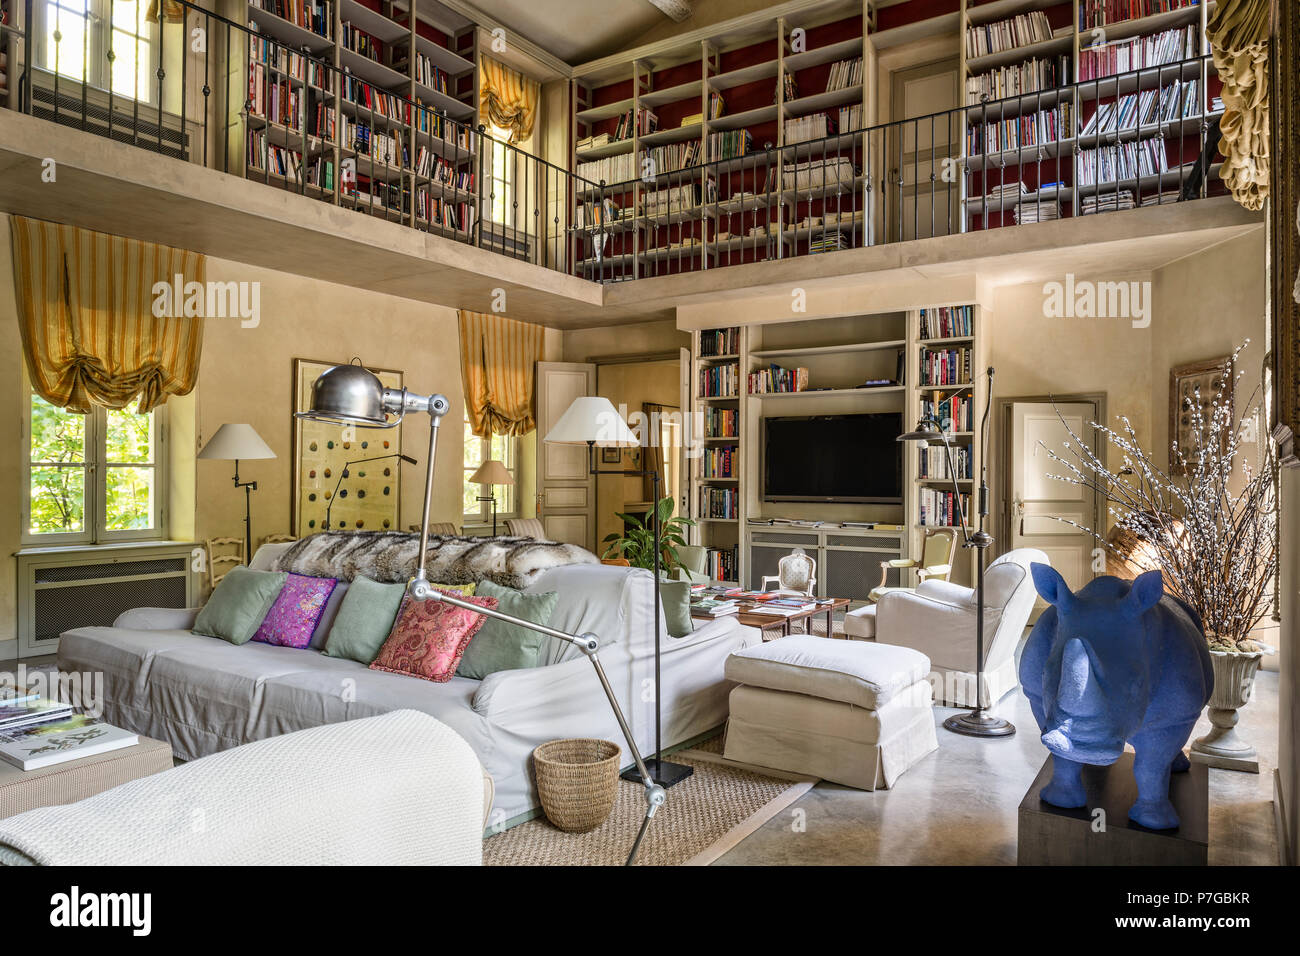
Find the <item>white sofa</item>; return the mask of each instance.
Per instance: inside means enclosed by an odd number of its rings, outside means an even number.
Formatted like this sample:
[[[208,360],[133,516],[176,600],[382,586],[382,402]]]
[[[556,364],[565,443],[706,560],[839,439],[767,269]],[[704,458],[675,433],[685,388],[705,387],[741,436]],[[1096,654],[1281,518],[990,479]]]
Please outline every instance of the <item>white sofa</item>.
[[[936,702],[961,707],[975,707],[976,591],[946,581],[928,580],[913,590],[890,591],[882,595],[875,609],[875,641],[913,648],[930,657]],[[999,556],[985,570],[984,680],[980,690],[980,706],[990,707],[1018,685],[1014,653],[1035,603],[1036,593],[1029,570],[1031,562],[1049,563],[1046,555],[1037,549],[1017,549]]]
[[[72,804],[38,808],[0,821],[0,865],[479,865],[486,805],[492,802],[478,758],[461,736],[427,714],[404,710],[255,742],[131,781]]]
[[[497,827],[539,806],[528,758],[537,744],[562,737],[599,737],[619,742],[626,765],[632,762],[591,663],[577,649],[556,640],[548,647],[545,667],[493,673],[481,682],[456,676],[444,684],[378,671],[315,651],[250,643],[240,646],[189,632],[198,610],[143,609],[123,613],[112,627],[79,628],[63,633],[58,653],[59,669],[102,673],[106,720],[170,743],[178,757],[193,759],[253,741],[306,728],[408,708],[432,715],[460,734],[472,747],[495,784]],[[599,655],[643,753],[649,754],[654,742],[654,702],[642,691],[654,675],[653,593],[651,572],[624,567],[584,565],[552,568],[541,573],[528,592],[560,594],[549,625],[570,632],[593,632],[601,640]],[[730,682],[723,675],[728,654],[761,640],[756,630],[722,617],[677,640],[662,633],[663,742],[667,747],[725,723]],[[285,545],[263,545],[251,565],[269,569]]]

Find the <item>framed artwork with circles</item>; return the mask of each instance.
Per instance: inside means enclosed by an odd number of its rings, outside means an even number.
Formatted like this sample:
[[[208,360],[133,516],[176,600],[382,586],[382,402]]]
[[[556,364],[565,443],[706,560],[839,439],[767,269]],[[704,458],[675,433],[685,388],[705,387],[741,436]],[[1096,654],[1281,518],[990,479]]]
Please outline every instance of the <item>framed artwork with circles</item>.
[[[361,531],[399,530],[401,474],[401,428],[376,429],[352,427],[292,418],[291,528],[299,538],[324,530]],[[309,409],[312,384],[321,373],[334,365],[346,364],[347,358],[332,362],[297,358],[293,360],[293,412]],[[403,388],[403,372],[366,366],[388,387]]]

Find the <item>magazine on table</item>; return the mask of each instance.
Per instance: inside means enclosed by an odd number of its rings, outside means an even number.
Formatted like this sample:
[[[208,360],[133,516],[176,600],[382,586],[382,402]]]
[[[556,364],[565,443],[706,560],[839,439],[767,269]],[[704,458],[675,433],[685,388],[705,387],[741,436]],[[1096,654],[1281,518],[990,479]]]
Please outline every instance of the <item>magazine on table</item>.
[[[0,731],[0,759],[24,771],[37,769],[138,744],[137,735],[89,716],[76,714],[21,727]]]
[[[691,613],[700,616],[706,616],[717,617],[729,614],[736,614],[739,610],[739,602],[732,600],[706,600],[692,601],[691,606]]]
[[[33,699],[18,702],[0,701],[0,732],[34,723],[70,715],[74,709],[70,705],[37,696]]]

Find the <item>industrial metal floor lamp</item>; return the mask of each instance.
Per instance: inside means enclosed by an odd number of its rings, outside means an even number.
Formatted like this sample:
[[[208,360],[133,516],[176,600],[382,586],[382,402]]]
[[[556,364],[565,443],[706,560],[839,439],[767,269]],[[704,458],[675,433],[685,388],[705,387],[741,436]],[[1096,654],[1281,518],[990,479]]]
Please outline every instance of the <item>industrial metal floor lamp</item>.
[[[608,399],[588,396],[576,398],[543,440],[550,443],[587,445],[588,473],[593,476],[649,477],[652,482],[652,535],[656,545],[660,540],[661,524],[659,512],[660,476],[657,470],[601,470],[596,467],[595,446],[618,447],[639,446],[639,441]],[[660,547],[653,548],[654,602],[655,756],[646,761],[657,784],[666,789],[693,775],[693,766],[662,760],[662,726],[660,685],[661,675],[661,647],[660,586],[661,560]],[[622,778],[641,783],[643,770],[639,766],[627,769]]]
[[[1015,726],[1003,718],[987,715],[981,703],[984,684],[984,598],[986,553],[994,540],[984,528],[989,510],[987,478],[987,436],[994,372],[992,366],[986,369],[987,384],[986,401],[981,424],[981,464],[978,497],[979,525],[973,533],[969,530],[961,501],[961,493],[949,438],[938,418],[933,415],[923,416],[914,430],[899,436],[897,441],[930,444],[941,442],[945,450],[949,476],[953,485],[954,502],[963,539],[963,547],[977,551],[976,589],[977,601],[976,636],[976,669],[975,704],[972,710],[948,717],[942,725],[951,732],[976,737],[1009,737],[1015,734]]]
[[[358,365],[341,365],[325,370],[313,384],[310,409],[296,414],[300,418],[337,424],[376,428],[391,428],[399,425],[408,411],[425,412],[430,416],[430,433],[417,569],[406,590],[413,600],[442,602],[552,637],[577,647],[590,661],[644,783],[645,815],[626,862],[629,866],[633,862],[653,817],[666,798],[666,790],[653,780],[598,657],[599,638],[592,633],[573,634],[471,603],[433,588],[427,578],[426,563],[437,437],[441,421],[450,407],[444,395],[422,396],[387,387],[370,371]]]

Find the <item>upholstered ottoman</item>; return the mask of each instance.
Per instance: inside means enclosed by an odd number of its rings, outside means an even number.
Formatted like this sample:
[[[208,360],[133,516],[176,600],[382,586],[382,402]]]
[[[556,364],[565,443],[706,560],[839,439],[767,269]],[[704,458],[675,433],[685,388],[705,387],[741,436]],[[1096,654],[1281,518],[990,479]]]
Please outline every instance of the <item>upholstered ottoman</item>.
[[[811,775],[864,790],[892,787],[896,778],[938,746],[933,717],[929,658],[913,649],[870,642],[833,640],[811,635],[800,635],[756,645],[731,654],[725,665],[726,677],[740,684],[731,693],[724,757],[738,762]]]

